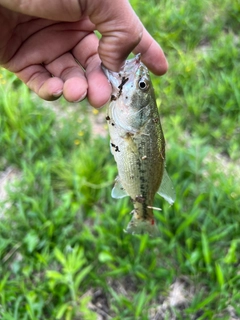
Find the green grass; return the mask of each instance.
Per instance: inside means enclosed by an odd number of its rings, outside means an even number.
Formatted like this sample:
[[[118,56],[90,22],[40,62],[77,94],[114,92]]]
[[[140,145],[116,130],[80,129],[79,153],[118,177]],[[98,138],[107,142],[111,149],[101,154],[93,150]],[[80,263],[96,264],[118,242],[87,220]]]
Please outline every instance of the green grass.
[[[12,186],[8,188],[8,199],[0,203],[0,318],[5,320],[30,319],[98,319],[94,293],[98,292],[109,302],[104,304],[112,319],[150,319],[149,310],[160,305],[167,296],[172,282],[182,277],[188,278],[194,289],[184,309],[174,308],[165,315],[166,319],[229,319],[229,305],[233,308],[236,316],[240,318],[240,278],[239,273],[240,257],[240,181],[239,164],[240,104],[239,59],[240,43],[238,32],[240,9],[238,1],[231,0],[217,1],[178,1],[174,0],[156,1],[143,1],[131,0],[132,4],[150,32],[162,46],[167,55],[170,66],[169,72],[162,78],[152,76],[167,143],[167,167],[176,189],[177,201],[172,207],[156,196],[155,205],[162,207],[162,211],[155,213],[162,237],[154,239],[144,236],[131,236],[123,232],[130,219],[131,204],[129,199],[115,200],[110,197],[111,189],[117,170],[109,149],[109,139],[93,135],[89,118],[93,111],[85,102],[71,107],[61,99],[57,104],[45,103],[33,95],[14,76],[2,69],[0,75],[0,172],[12,166],[21,173]],[[57,106],[58,113],[52,110],[52,105]]]

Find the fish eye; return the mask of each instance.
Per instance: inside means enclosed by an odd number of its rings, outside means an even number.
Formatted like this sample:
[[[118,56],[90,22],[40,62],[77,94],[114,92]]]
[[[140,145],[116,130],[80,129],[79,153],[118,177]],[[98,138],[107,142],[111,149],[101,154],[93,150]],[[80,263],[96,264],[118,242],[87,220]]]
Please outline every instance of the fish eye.
[[[142,78],[141,78],[138,83],[139,88],[143,91],[146,91],[149,87],[149,83],[146,79]]]

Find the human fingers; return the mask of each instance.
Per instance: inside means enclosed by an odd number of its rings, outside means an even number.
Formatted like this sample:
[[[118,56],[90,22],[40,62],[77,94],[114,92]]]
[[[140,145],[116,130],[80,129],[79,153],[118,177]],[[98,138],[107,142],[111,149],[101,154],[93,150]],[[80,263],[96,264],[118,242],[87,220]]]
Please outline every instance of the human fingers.
[[[65,99],[71,102],[75,102],[83,100],[87,94],[88,84],[82,68],[76,61],[71,53],[66,53],[61,56],[45,66],[48,71],[56,77],[60,78],[63,82],[63,94]]]
[[[22,28],[21,32],[16,38],[16,42],[21,44],[15,48],[16,51],[5,65],[10,71],[16,72],[27,67],[27,66],[44,63],[46,65],[53,61],[64,53],[69,51],[90,32],[92,25],[87,25],[88,21],[86,20],[75,23],[53,23],[52,25],[42,27],[42,21],[31,21],[25,25],[24,29]],[[36,24],[40,25],[39,31],[37,30],[22,42],[22,34],[25,35],[26,28],[34,28]],[[17,29],[19,29],[23,26],[18,26]],[[90,31],[86,28],[90,28]]]
[[[55,59],[51,62],[45,65],[46,70],[51,74],[63,81],[63,94],[66,100],[73,102],[79,101],[83,99],[87,96],[91,105],[97,108],[103,106],[109,99],[111,92],[111,87],[101,69],[101,62],[97,52],[99,40],[94,33],[89,33],[75,46],[71,53],[67,53]],[[77,60],[80,64],[80,65],[75,61]],[[84,73],[83,67],[85,71]]]
[[[77,63],[71,53],[62,54],[60,57],[55,57],[51,59],[51,62],[43,64],[43,63],[40,64],[38,59],[32,59],[37,62],[33,63],[29,66],[25,66],[19,71],[15,73],[21,80],[27,84],[29,88],[39,95],[42,98],[46,100],[55,100],[63,93],[64,97],[70,102],[82,100],[86,96],[88,87],[87,82],[82,69]]]
[[[99,108],[106,104],[109,101],[112,90],[112,88],[106,77],[103,72],[101,66],[101,62],[98,55],[95,56],[91,58],[91,65],[87,66],[86,73],[87,78],[89,87],[88,90],[88,99],[90,103],[93,107]]]
[[[29,88],[33,91],[40,97],[45,100],[46,100],[50,101],[55,100],[61,96],[63,89],[63,81],[60,79],[56,77],[52,77],[52,75],[41,65],[32,65],[28,67],[27,67],[16,73],[19,79],[26,83]]]
[[[77,44],[72,51],[74,56],[85,70],[85,74],[87,79],[88,85],[88,100],[92,106],[98,108],[104,105],[109,99],[112,90],[110,85],[107,79],[102,70],[101,65],[101,61],[98,54],[98,47],[99,41],[94,33],[90,33]]]
[[[4,66],[8,69],[14,72],[34,91],[42,98],[48,100],[54,100],[63,92],[66,99],[70,101],[77,101],[82,99],[87,89],[87,82],[83,74],[82,68],[78,65],[73,57],[70,53],[65,55],[64,53],[69,51],[87,35],[94,26],[88,19],[84,19],[76,23],[59,23],[48,26],[29,36],[18,49],[15,54]],[[34,28],[35,19],[32,24],[29,21],[29,28]],[[37,24],[41,26],[42,23]]]

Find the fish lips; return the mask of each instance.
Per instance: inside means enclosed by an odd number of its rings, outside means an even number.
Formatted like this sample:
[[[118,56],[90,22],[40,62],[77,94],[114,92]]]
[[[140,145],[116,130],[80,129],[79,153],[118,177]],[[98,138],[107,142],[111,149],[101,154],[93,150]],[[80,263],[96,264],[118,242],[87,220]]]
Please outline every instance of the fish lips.
[[[118,95],[119,92],[126,82],[130,82],[134,80],[135,75],[141,65],[141,55],[139,52],[133,59],[127,60],[120,70],[119,72],[115,72],[108,69],[103,65],[102,64],[102,69],[108,80],[111,84],[113,89],[112,93]]]

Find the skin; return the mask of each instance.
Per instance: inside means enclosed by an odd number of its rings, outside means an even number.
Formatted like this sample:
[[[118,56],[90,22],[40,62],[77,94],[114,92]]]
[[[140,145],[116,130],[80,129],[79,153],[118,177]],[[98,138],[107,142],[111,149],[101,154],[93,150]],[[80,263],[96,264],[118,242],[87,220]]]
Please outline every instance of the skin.
[[[0,0],[0,19],[1,23],[0,42],[0,65],[14,73],[32,90],[41,98],[47,100],[54,100],[63,95],[67,101],[74,102],[79,101],[87,97],[91,105],[98,108],[104,105],[109,99],[112,89],[101,69],[101,61],[106,68],[118,72],[130,52],[141,53],[141,58],[145,65],[156,75],[163,75],[167,70],[167,61],[161,48],[148,33],[135,13],[127,0],[10,0]],[[96,29],[101,35],[100,41],[95,34]]]

